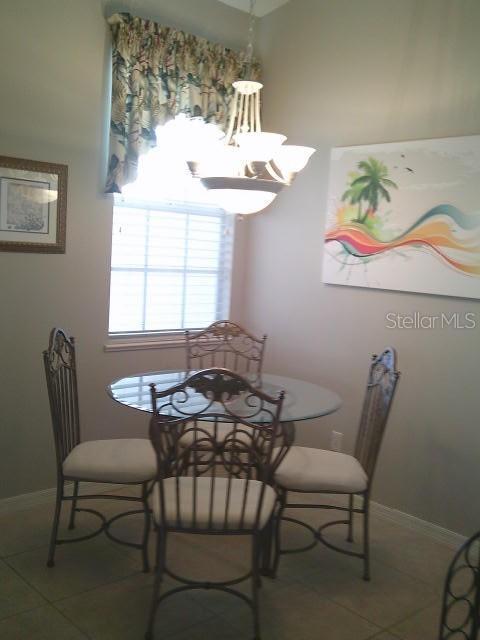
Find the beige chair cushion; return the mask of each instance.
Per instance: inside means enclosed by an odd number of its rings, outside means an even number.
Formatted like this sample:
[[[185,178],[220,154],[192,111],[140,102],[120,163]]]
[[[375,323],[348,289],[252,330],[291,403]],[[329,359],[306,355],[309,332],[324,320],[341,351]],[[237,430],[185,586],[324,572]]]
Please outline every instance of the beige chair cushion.
[[[295,490],[308,492],[325,491],[352,493],[364,491],[367,487],[368,480],[367,475],[357,459],[347,454],[326,450],[302,447],[292,447],[280,465],[275,475],[276,482],[282,487],[288,490]]]
[[[262,483],[256,480],[232,479],[231,483],[227,521],[227,528],[231,530],[239,527],[241,522],[245,488],[245,484],[248,483],[248,491],[242,529],[251,530],[254,526],[259,502]],[[195,527],[201,529],[209,527],[212,481],[212,477],[198,477],[196,481],[196,514]],[[194,480],[190,477],[179,477],[178,491],[181,528],[193,527],[193,494]],[[224,529],[225,513],[227,503],[227,489],[229,480],[218,476],[214,481],[213,494],[212,529]],[[163,481],[165,500],[165,513],[168,526],[177,527],[177,495],[176,478],[169,478]],[[271,516],[273,511],[276,499],[276,494],[272,487],[266,485],[258,527],[263,528]],[[152,504],[155,521],[159,523],[161,519],[159,486],[157,482],[152,495]]]
[[[155,452],[149,440],[145,439],[112,439],[102,440],[86,441],[78,445],[72,450],[63,463],[63,470],[64,476],[73,479],[100,482],[127,483],[143,482],[155,478],[157,468]]]

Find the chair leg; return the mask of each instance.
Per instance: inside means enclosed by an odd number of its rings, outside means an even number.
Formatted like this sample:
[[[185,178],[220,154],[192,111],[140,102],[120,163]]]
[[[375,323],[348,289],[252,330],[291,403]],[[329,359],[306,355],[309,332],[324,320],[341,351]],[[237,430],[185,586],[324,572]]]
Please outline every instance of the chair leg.
[[[55,550],[57,539],[63,497],[64,484],[63,479],[58,478],[57,480],[56,499],[54,515],[50,540],[47,563],[47,567],[51,568],[55,564],[54,560]]]
[[[260,640],[259,608],[258,597],[258,593],[260,582],[260,566],[261,544],[261,537],[259,533],[254,533],[252,539],[252,606],[253,616],[254,636],[254,640]]]
[[[159,526],[157,534],[156,562],[155,567],[155,574],[152,598],[148,622],[147,630],[145,634],[145,640],[153,640],[153,635],[155,620],[156,609],[157,609],[163,575],[166,562],[166,544],[167,532]]]
[[[143,572],[149,572],[148,545],[150,531],[151,521],[151,517],[150,510],[148,502],[148,483],[142,483],[142,501],[144,512],[144,528],[142,544],[142,552]]]
[[[271,518],[261,534],[262,540],[261,567],[261,571],[262,575],[272,576],[272,546],[275,529],[275,525],[274,514]]]
[[[349,498],[349,512],[348,529],[347,542],[353,543],[353,536],[354,514],[354,510],[353,512],[354,504],[354,495],[350,493]]]
[[[73,496],[70,513],[68,528],[70,530],[74,529],[75,525],[75,514],[76,510],[77,500],[79,489],[79,481],[74,481]]]
[[[369,532],[369,495],[368,491],[363,495],[364,505],[363,503],[364,529],[363,533],[364,541],[364,575],[363,577],[365,581],[370,581],[370,565]]]
[[[281,525],[282,517],[287,501],[287,492],[282,490],[279,496],[279,508],[274,521],[274,529],[273,542],[274,546],[273,557],[273,564],[271,572],[271,577],[276,577],[280,560],[281,550]]]

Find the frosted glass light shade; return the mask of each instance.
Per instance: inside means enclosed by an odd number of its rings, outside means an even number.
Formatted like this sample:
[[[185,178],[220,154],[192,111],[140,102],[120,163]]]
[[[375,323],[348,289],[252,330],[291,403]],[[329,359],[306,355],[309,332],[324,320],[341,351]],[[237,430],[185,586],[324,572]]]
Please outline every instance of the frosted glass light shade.
[[[223,190],[219,189],[215,191],[214,197],[220,208],[231,214],[238,214],[247,215],[255,213],[264,209],[275,199],[276,194],[270,192],[258,191],[237,191],[233,189],[227,189]]]
[[[247,132],[236,134],[234,138],[235,142],[239,145],[241,151],[247,161],[260,161],[267,162],[272,159],[285,140],[287,139],[285,135],[275,133],[265,132]]]
[[[217,124],[207,123],[200,117],[189,118],[184,114],[180,114],[162,126],[157,127],[156,132],[158,148],[167,145],[174,147],[177,153],[189,158],[196,158],[206,147],[219,145],[224,137],[224,133]]]
[[[235,177],[243,175],[244,171],[244,160],[239,148],[221,143],[205,147],[198,155],[198,157],[190,159],[187,162],[193,175],[198,177],[215,176]]]
[[[305,167],[313,153],[315,152],[315,149],[311,147],[292,145],[281,145],[276,151],[273,157],[273,161],[280,170],[284,176],[297,173]]]
[[[237,178],[211,177],[201,179],[202,184],[211,191],[219,206],[229,213],[250,214],[257,212],[265,208],[273,201],[277,194],[282,189],[283,184],[278,182],[267,180],[253,180],[249,178]]]

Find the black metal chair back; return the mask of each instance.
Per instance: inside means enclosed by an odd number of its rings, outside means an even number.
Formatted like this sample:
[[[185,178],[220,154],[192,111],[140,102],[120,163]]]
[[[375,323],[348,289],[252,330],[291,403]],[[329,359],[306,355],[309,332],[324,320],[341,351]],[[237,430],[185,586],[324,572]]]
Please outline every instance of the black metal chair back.
[[[75,446],[80,443],[80,427],[76,367],[74,337],[67,337],[63,329],[55,328],[50,332],[49,348],[43,352],[43,356],[56,451],[57,465],[61,470],[62,463]]]
[[[262,366],[267,335],[258,338],[249,333],[239,325],[230,321],[217,321],[201,332],[185,331],[187,359],[187,367],[188,371],[202,369],[209,367],[220,367],[232,370],[242,374],[260,374]]]
[[[396,350],[389,346],[380,356],[374,355],[369,370],[367,385],[356,442],[354,455],[359,461],[366,472],[371,484],[376,465],[380,448],[399,376],[396,366]]]
[[[479,639],[480,623],[480,531],[472,536],[462,545],[453,558],[446,577],[444,589],[440,627],[439,640],[457,639],[462,640],[475,640]]]
[[[284,392],[275,399],[257,389],[237,373],[221,368],[210,368],[193,374],[183,382],[167,390],[158,391],[151,385],[152,400],[154,412],[150,427],[150,436],[157,455],[161,522],[171,521],[169,527],[176,530],[237,532],[258,530],[266,485],[271,483],[274,471],[286,454],[293,441],[293,426],[280,423]],[[185,513],[185,487],[190,491],[189,508],[191,512]],[[168,518],[165,509],[167,503],[173,504],[174,518]],[[209,478],[207,492],[201,478]],[[252,507],[255,511],[252,525]],[[260,482],[251,484],[250,479]],[[204,421],[209,421],[207,430]],[[261,418],[261,425],[255,421]]]

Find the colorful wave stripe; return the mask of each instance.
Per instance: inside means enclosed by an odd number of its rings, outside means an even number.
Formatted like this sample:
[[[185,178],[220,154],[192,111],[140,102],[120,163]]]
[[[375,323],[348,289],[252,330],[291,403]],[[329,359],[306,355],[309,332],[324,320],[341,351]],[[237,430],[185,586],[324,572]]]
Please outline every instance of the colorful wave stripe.
[[[431,251],[451,267],[465,274],[473,276],[480,276],[480,216],[476,214],[467,215],[450,205],[439,205],[424,214],[404,232],[390,241],[382,241],[376,238],[366,226],[360,223],[352,222],[337,225],[326,233],[325,242],[339,242],[348,255],[360,258],[370,258],[397,249],[409,247],[424,248]]]

